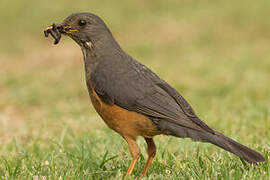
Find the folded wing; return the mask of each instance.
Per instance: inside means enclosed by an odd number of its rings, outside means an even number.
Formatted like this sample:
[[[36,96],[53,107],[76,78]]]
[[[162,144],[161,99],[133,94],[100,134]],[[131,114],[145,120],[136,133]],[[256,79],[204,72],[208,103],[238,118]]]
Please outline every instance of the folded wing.
[[[183,97],[173,88],[145,66],[134,60],[130,59],[121,62],[103,61],[103,63],[98,65],[95,72],[92,73],[91,83],[92,83],[96,92],[105,102],[118,105],[123,108],[149,116],[155,123],[159,123],[159,121],[168,121],[175,124],[202,132],[206,132],[214,134],[214,131],[198,118],[191,107]],[[114,65],[117,64],[117,67]]]

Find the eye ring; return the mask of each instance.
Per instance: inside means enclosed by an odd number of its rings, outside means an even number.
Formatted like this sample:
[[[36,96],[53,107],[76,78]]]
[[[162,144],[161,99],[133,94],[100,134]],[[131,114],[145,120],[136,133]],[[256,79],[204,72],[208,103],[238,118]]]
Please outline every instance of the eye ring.
[[[86,25],[86,21],[84,20],[79,20],[78,22],[79,26],[83,26]]]

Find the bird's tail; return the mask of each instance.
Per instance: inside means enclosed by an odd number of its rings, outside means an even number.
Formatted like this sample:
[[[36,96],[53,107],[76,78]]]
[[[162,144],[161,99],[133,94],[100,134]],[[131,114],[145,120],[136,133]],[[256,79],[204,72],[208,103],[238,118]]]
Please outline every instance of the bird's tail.
[[[251,164],[256,164],[257,162],[261,162],[265,161],[265,158],[259,153],[235,141],[229,138],[218,132],[214,131],[214,133],[203,132],[196,130],[177,125],[176,124],[163,121],[158,124],[168,135],[172,135],[174,136],[183,138],[188,137],[196,141],[208,142],[213,144],[236,155]]]
[[[234,154],[251,164],[256,164],[257,162],[261,162],[265,161],[265,158],[259,153],[237,142],[227,137],[220,133],[216,132],[215,133],[215,134],[209,136],[208,141],[209,142],[230,152]]]

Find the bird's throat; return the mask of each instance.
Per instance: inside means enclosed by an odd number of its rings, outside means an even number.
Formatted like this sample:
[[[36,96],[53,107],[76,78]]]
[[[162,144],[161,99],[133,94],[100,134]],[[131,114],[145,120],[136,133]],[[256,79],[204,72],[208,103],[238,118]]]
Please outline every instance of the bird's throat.
[[[97,65],[98,61],[98,58],[95,51],[94,45],[89,41],[90,42],[85,42],[81,44],[80,45],[80,46],[82,50],[84,61],[85,71],[86,79],[89,80],[91,79],[91,74],[94,70]],[[87,84],[89,83],[88,81]]]

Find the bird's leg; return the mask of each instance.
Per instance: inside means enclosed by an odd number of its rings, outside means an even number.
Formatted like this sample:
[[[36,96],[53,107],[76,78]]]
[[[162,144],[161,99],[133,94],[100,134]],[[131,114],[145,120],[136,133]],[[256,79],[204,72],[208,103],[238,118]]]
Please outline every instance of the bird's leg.
[[[140,150],[136,142],[136,139],[128,137],[124,137],[128,144],[129,150],[131,155],[133,159],[131,163],[125,176],[125,177],[129,176],[132,172],[135,166],[135,165],[139,158],[140,154]]]
[[[149,166],[153,160],[156,154],[156,147],[154,142],[152,138],[147,138],[145,137],[146,142],[148,147],[148,159],[144,168],[143,173],[142,171],[142,176],[145,176],[149,167]]]

